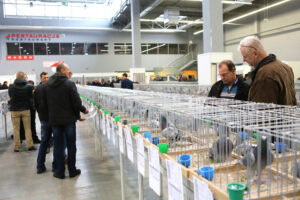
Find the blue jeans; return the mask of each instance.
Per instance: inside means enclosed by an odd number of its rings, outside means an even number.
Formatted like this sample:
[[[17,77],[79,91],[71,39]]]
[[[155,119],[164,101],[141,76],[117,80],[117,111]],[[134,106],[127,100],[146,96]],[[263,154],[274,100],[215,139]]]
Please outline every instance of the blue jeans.
[[[41,141],[38,153],[37,162],[37,169],[40,170],[44,168],[45,168],[45,161],[46,153],[48,146],[50,138],[52,133],[52,129],[50,125],[47,121],[41,121]],[[54,162],[53,160],[52,166],[54,169]]]
[[[64,158],[65,147],[64,143],[66,142],[67,149],[68,153],[68,166],[69,174],[72,174],[76,172],[76,150],[77,152],[76,145],[76,127],[75,122],[69,124],[63,125],[52,126],[53,133],[54,139],[54,155],[56,171],[54,172],[59,176],[64,176],[65,174],[65,156]]]

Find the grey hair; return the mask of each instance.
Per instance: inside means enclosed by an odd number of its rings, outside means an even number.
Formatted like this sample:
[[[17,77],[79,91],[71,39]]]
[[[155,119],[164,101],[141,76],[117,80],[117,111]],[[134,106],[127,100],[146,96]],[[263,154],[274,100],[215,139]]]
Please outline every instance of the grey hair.
[[[248,36],[246,37],[240,41],[240,43],[238,47],[238,51],[239,50],[243,47],[248,47],[250,49],[255,49],[260,52],[266,52],[261,42],[257,37],[253,36]]]

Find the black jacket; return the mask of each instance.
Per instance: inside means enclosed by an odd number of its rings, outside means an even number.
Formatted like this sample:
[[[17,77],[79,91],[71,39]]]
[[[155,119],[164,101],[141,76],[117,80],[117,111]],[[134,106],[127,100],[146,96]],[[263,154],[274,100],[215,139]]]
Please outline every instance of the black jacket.
[[[8,89],[8,86],[4,84],[0,87],[0,89],[5,90],[3,89]]]
[[[47,108],[45,104],[42,100],[44,95],[44,90],[45,84],[39,84],[36,88],[34,94],[34,98],[36,110],[37,110],[40,121],[48,121],[48,113]]]
[[[121,88],[129,89],[133,89],[133,82],[132,81],[128,79],[125,79],[121,81]]]
[[[241,77],[238,77],[237,90],[236,97],[235,95],[234,99],[239,100],[248,100],[249,85],[246,83],[244,81]],[[219,98],[224,86],[224,85],[221,79],[220,81],[216,82],[212,87],[208,95],[208,97],[215,97]]]
[[[48,111],[48,121],[50,125],[65,125],[74,122],[80,118],[80,111],[82,104],[80,97],[79,97],[75,83],[71,81],[64,75],[59,73],[55,73],[54,75],[50,77],[49,81],[45,83],[43,100],[45,104]]]
[[[14,83],[10,85],[8,91],[10,98],[10,111],[20,111],[29,110],[30,108],[30,100],[32,96],[33,87],[24,79],[15,79]]]

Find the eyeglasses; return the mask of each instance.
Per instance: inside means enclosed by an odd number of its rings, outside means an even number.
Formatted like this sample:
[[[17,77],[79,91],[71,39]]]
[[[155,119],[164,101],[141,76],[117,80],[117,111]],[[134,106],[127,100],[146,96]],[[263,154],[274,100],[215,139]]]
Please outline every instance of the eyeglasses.
[[[228,73],[218,74],[219,77],[225,77],[231,72],[226,72]]]

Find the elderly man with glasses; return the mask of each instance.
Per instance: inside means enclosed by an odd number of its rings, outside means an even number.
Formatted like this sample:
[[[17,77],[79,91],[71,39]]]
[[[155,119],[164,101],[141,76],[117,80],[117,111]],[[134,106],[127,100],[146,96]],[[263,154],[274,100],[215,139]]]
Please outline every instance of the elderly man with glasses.
[[[294,76],[292,68],[286,64],[278,60],[274,54],[268,54],[259,40],[255,37],[249,36],[240,41],[239,49],[243,57],[243,61],[248,63],[252,67],[252,71],[250,77],[252,80],[248,97],[249,101],[269,103],[284,105],[296,105],[295,91],[294,84]]]
[[[228,60],[223,60],[225,61],[220,62],[218,66],[219,71],[219,75],[221,79],[221,80],[215,83],[212,87],[210,91],[208,96],[211,97],[224,98],[240,100],[247,100],[248,98],[249,85],[245,83],[242,77],[238,77],[236,74],[236,70],[235,66],[232,61]]]

